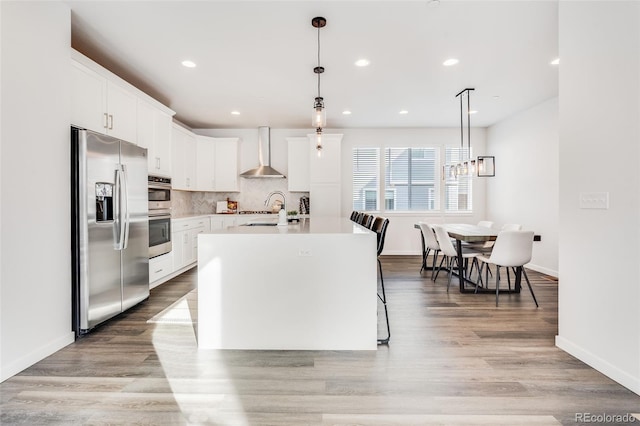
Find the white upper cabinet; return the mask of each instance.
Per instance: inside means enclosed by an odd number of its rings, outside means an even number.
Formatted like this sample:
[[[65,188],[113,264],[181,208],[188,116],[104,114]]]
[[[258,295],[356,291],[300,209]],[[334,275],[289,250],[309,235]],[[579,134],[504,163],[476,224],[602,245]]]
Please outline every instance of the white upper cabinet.
[[[83,128],[108,135],[152,149],[158,149],[158,140],[165,141],[160,143],[161,159],[170,157],[167,153],[170,148],[170,129],[171,117],[176,113],[75,50],[71,49],[71,124]],[[153,132],[151,122],[150,111],[137,112],[141,100],[165,116],[158,120],[154,117]],[[165,165],[160,164],[160,171],[156,170],[155,173],[169,175],[171,171],[170,162]],[[140,134],[144,140],[137,141]],[[144,129],[137,129],[140,125]],[[143,122],[139,123],[140,118]]]
[[[287,174],[288,188],[289,192],[308,192],[310,187],[310,171],[309,171],[311,143],[307,137],[292,137],[287,138],[288,146],[288,170]]]
[[[202,136],[196,136],[197,140],[197,191],[235,192],[239,190],[238,173],[238,138],[217,138]]]
[[[101,133],[106,133],[107,120],[106,109],[106,79],[97,73],[72,60],[71,65],[71,124]]]
[[[138,145],[148,149],[148,172],[153,175],[170,176],[172,172],[171,161],[172,153],[171,149],[172,129],[172,120],[171,116],[142,100],[138,98],[137,115],[137,135]]]
[[[107,107],[106,111],[107,121],[107,126],[106,133],[117,138],[137,144],[137,97],[133,94],[111,82],[107,80]]]
[[[172,125],[172,139],[171,143],[172,149],[172,189],[193,191],[197,190],[196,177],[196,158],[197,152],[195,135],[191,132],[176,124]]]
[[[226,192],[232,192],[239,191],[239,187],[238,176],[239,172],[238,155],[238,150],[239,138],[215,138],[215,191]]]
[[[79,63],[72,61],[71,108],[71,124],[72,124],[134,143],[137,143],[137,99],[135,95],[112,83],[99,74]]]
[[[197,191],[215,191],[215,139],[210,137],[200,136],[196,136],[197,144],[197,161],[196,165],[197,173]]]

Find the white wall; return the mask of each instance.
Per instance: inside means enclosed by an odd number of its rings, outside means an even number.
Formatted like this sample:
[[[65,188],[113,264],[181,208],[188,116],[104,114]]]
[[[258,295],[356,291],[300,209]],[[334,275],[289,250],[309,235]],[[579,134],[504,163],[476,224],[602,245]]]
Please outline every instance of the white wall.
[[[70,10],[60,2],[4,2],[0,4],[1,14],[1,95],[0,220],[0,289],[1,295],[0,318],[0,380],[4,380],[72,342],[71,321],[70,244],[69,88]]]
[[[560,232],[559,329],[555,344],[640,395],[640,277],[639,273],[640,237],[640,174],[637,166],[640,154],[640,3],[603,1],[589,2],[561,1],[559,6],[560,84],[559,112],[560,160]],[[610,208],[605,210],[580,209],[578,201],[581,192],[609,192]]]
[[[496,177],[487,178],[487,218],[495,222],[495,227],[499,227],[506,223],[518,223],[523,225],[523,229],[532,230],[541,237],[541,241],[534,243],[532,262],[527,267],[558,277],[558,221],[559,183],[558,98],[553,98],[490,127],[487,132],[487,153],[496,157]]]
[[[344,135],[342,141],[342,177],[341,206],[343,216],[349,217],[352,210],[352,169],[351,156],[353,148],[359,146],[394,146],[401,147],[442,146],[447,145],[458,147],[460,143],[460,128],[448,129],[429,128],[409,129],[333,129],[327,128],[325,134],[339,133]],[[426,220],[432,223],[475,223],[485,218],[485,187],[486,179],[479,178],[474,180],[473,195],[474,212],[470,214],[445,215],[441,213],[422,214],[408,213],[379,213],[391,219],[385,242],[384,254],[394,255],[421,254],[421,243],[419,231],[412,226],[418,221]],[[242,137],[240,153],[240,171],[254,167],[258,164],[257,143],[258,129],[194,129],[195,133],[216,137]],[[271,129],[271,166],[287,175],[288,170],[286,137],[303,137],[314,132],[312,129]],[[471,143],[475,155],[485,155],[485,128],[472,129]],[[252,180],[242,179],[241,190],[247,190],[247,185],[257,185]]]

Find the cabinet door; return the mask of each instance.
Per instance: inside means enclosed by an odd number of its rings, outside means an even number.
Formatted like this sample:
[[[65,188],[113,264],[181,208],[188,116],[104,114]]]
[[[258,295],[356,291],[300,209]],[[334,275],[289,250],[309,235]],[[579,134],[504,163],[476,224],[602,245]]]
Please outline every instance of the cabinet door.
[[[216,143],[214,138],[201,136],[197,136],[197,157],[196,166],[197,174],[196,178],[197,188],[200,191],[215,191],[215,168],[214,164]]]
[[[93,71],[74,61],[71,61],[71,103],[70,108],[71,120],[71,124],[101,133],[105,133],[107,124],[106,107],[106,79]]]
[[[149,174],[155,174],[155,145],[154,141],[155,137],[154,122],[154,117],[155,109],[146,103],[138,99],[137,114],[137,145],[147,149],[148,169]]]
[[[173,272],[173,252],[172,252],[150,259],[149,260],[149,282],[150,284],[165,277]]]
[[[171,143],[172,159],[172,188],[179,190],[186,190],[188,189],[186,181],[186,136],[183,130],[177,126],[172,126],[172,139]]]
[[[212,231],[217,230],[221,230],[225,228],[225,222],[223,217],[215,216],[211,216],[210,223],[210,228]]]
[[[185,161],[186,183],[187,189],[192,191],[197,189],[197,178],[196,174],[197,152],[197,144],[195,135],[190,132],[186,135],[185,142]]]
[[[197,261],[198,238],[198,234],[206,232],[204,227],[198,227],[189,231],[191,236],[191,249],[192,251],[190,260],[189,264]]]
[[[323,183],[316,184],[312,183],[310,189],[310,211],[311,217],[339,217],[342,215],[341,210],[341,184],[337,183],[331,183],[327,184]]]
[[[172,242],[173,264],[173,271],[176,271],[180,269],[185,266],[184,259],[184,236],[187,231],[179,231],[177,232],[172,232]]]
[[[307,137],[299,137],[297,138],[287,138],[288,144],[288,170],[287,174],[288,188],[289,192],[308,192],[310,185],[310,175],[309,166],[310,156],[309,154],[312,147],[311,143]]]
[[[215,190],[224,192],[231,191],[239,191],[238,178],[238,138],[215,138]]]
[[[318,157],[313,138],[316,136],[310,136],[310,140],[314,143],[312,148],[309,153],[310,184],[319,183],[339,183],[341,172],[341,143],[342,135],[323,135],[323,143],[322,156]]]
[[[154,117],[155,154],[156,158],[155,166],[156,173],[166,176],[171,176],[172,172],[172,120],[171,116],[161,111],[156,110]]]
[[[313,146],[310,153],[310,213],[312,217],[326,216],[333,217],[340,217],[342,213],[341,210],[341,184],[340,180],[341,172],[341,134],[334,134],[332,135],[323,135],[323,148],[322,157],[318,157],[314,145]]]
[[[107,101],[108,123],[107,134],[120,139],[137,144],[137,97],[131,93],[111,82],[107,82]]]

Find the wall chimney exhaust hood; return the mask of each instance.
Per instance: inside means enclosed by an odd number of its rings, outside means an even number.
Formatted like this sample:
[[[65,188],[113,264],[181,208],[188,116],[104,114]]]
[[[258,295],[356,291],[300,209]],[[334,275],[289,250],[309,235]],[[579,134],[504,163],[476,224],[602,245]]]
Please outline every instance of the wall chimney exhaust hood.
[[[271,159],[270,138],[270,127],[258,127],[258,140],[259,166],[241,173],[240,176],[246,178],[285,178],[284,175],[270,166]],[[266,151],[266,163],[264,157]]]

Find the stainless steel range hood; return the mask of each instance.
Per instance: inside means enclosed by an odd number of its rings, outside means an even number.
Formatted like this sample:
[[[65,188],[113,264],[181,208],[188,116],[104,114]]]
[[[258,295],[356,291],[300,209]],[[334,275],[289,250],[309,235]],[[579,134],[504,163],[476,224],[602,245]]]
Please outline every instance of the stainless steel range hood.
[[[271,159],[270,140],[270,127],[258,127],[258,132],[259,166],[241,173],[240,176],[246,178],[285,178],[284,175],[270,166]],[[265,159],[265,154],[266,156],[266,162]]]

